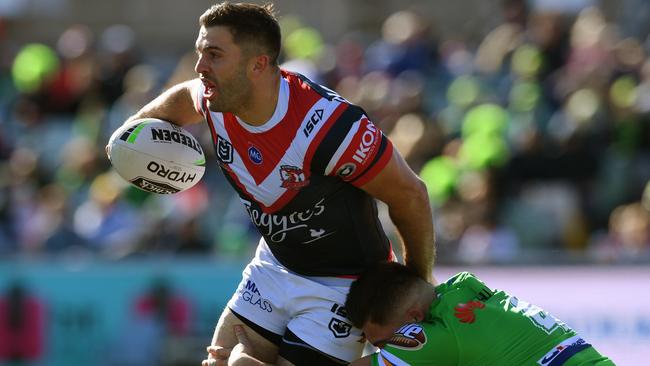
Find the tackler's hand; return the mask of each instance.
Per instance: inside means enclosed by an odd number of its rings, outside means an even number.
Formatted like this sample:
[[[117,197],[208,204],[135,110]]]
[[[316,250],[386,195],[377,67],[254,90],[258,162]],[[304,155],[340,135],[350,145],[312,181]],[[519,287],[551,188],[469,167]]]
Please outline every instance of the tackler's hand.
[[[227,366],[229,356],[230,356],[232,349],[218,346],[208,346],[206,350],[207,350],[208,354],[208,358],[202,361],[202,366]]]

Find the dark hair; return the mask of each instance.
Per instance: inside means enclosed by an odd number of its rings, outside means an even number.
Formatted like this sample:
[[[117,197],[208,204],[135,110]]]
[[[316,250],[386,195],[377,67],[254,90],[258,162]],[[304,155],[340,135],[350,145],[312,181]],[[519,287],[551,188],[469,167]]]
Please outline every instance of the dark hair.
[[[274,8],[272,3],[261,5],[242,3],[235,4],[227,2],[214,5],[208,9],[199,17],[199,24],[205,27],[224,26],[228,27],[232,33],[234,42],[240,46],[250,46],[259,47],[270,56],[272,65],[277,65],[281,44],[281,34],[280,27],[274,13]]]
[[[353,282],[348,293],[345,306],[347,311],[348,318],[356,327],[360,328],[369,320],[379,324],[385,324],[390,318],[404,297],[408,295],[412,288],[422,280],[414,270],[399,263],[393,262],[382,262],[364,271],[357,280]]]

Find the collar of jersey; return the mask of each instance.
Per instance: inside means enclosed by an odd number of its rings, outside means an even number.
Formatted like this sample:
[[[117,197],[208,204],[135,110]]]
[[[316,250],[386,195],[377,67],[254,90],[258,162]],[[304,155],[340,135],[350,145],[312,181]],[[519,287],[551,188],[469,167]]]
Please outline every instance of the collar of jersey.
[[[274,113],[270,119],[263,124],[258,126],[253,126],[246,123],[236,116],[237,121],[243,128],[252,133],[260,133],[268,131],[277,125],[285,116],[288,108],[290,92],[288,82],[285,78],[281,76],[280,79],[278,94],[278,101]]]
[[[424,321],[425,322],[432,323],[434,320],[434,310],[438,304],[439,304],[444,293],[446,289],[446,284],[444,283],[435,287],[436,297],[432,302],[429,307],[429,311],[426,315]]]

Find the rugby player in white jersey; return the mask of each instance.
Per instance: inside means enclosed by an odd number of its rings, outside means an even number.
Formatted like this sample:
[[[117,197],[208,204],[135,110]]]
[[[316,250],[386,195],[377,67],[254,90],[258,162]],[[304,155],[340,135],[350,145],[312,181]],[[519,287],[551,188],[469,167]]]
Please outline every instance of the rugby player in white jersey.
[[[238,194],[247,212],[262,235],[256,254],[244,271],[241,283],[218,321],[211,345],[223,348],[226,355],[238,342],[232,327],[241,323],[249,336],[255,358],[280,365],[341,365],[359,358],[364,345],[361,331],[351,326],[343,306],[350,283],[365,268],[374,263],[392,258],[392,249],[377,216],[375,198],[387,203],[391,217],[401,236],[406,265],[416,270],[422,278],[430,281],[435,250],[431,211],[426,189],[378,127],[372,123],[361,108],[351,104],[332,91],[278,66],[281,39],[279,26],[270,5],[222,3],[212,6],[201,16],[196,48],[198,58],[195,68],[198,78],[171,87],[129,119],[152,117],[183,125],[208,121],[221,170]],[[210,355],[202,365],[225,365],[228,360]]]

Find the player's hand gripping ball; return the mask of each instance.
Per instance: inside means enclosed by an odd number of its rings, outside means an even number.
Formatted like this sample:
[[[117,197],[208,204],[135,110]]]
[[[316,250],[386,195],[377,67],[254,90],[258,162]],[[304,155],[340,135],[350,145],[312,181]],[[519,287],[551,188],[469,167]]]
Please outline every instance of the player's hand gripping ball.
[[[122,126],[113,133],[107,146],[107,154],[114,168],[121,177],[142,190],[162,194],[173,194],[187,189],[199,182],[205,172],[205,156],[199,142],[188,132],[182,128],[166,121],[150,118],[145,118],[132,121]]]

